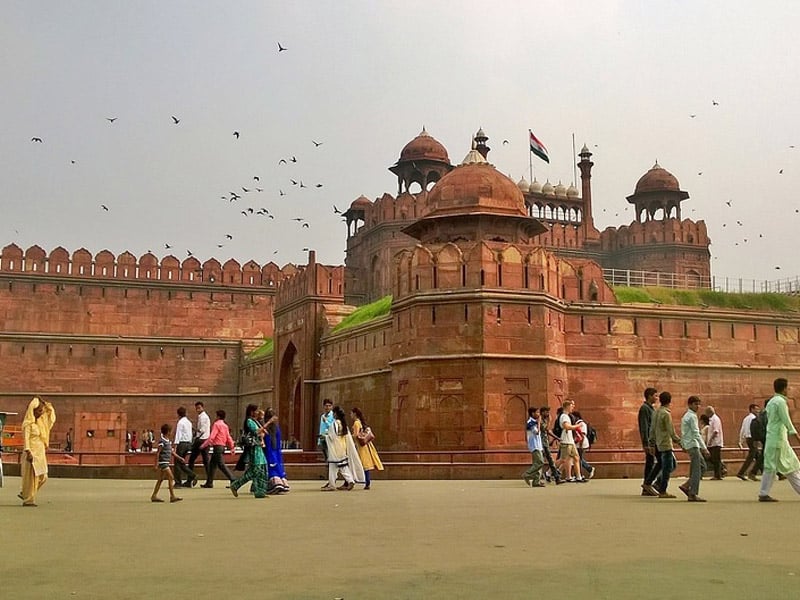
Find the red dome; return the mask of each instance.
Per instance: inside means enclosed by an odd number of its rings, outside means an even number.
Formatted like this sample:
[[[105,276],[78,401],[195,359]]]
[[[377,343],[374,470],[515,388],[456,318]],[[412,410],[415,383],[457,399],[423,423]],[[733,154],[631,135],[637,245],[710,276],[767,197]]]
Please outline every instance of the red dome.
[[[405,161],[424,160],[434,160],[444,162],[450,165],[450,162],[447,151],[441,143],[427,133],[423,127],[422,132],[405,146],[401,152],[399,162]]]
[[[664,169],[656,162],[655,165],[642,176],[637,183],[635,189],[635,194],[648,192],[663,191],[680,191],[679,183],[675,176]]]
[[[372,206],[372,202],[364,196],[362,195],[351,203],[350,208],[353,209],[363,209]]]
[[[427,199],[427,216],[438,216],[481,213],[491,213],[527,217],[523,194],[514,182],[487,163],[477,163],[458,166],[443,177],[431,190]]]

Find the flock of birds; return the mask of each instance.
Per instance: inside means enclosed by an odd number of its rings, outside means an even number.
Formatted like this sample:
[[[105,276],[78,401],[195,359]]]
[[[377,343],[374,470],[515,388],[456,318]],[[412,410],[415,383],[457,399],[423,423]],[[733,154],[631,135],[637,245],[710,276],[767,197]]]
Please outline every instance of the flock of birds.
[[[251,218],[269,220],[276,220],[276,215],[266,206],[262,205],[268,203],[255,200],[257,195],[266,190],[261,184],[261,175],[253,175],[250,182],[234,185],[232,190],[219,197],[236,209],[242,218]],[[287,191],[294,187],[298,190],[318,190],[324,187],[323,183],[317,182],[308,184],[291,169],[302,162],[293,154],[280,158],[277,162],[278,167],[287,167],[286,184],[278,189],[278,198],[287,197]],[[298,216],[288,219],[300,230],[311,230],[311,224],[304,217]],[[224,248],[226,243],[234,240],[234,233],[224,233],[215,245],[218,250]],[[181,126],[182,117],[170,114],[172,126]],[[99,205],[100,210],[107,213],[113,211],[113,205],[104,203]],[[316,151],[323,146],[325,142],[312,139],[311,143]],[[104,117],[111,127],[118,121],[118,116]],[[241,130],[233,130],[232,137],[237,141],[243,136]],[[163,248],[168,251],[174,249],[174,243],[167,241],[163,243]],[[43,144],[45,140],[37,135],[31,138],[32,143]],[[285,52],[289,49],[277,42],[278,54]],[[186,256],[191,257],[196,254],[190,249],[185,249]],[[333,209],[334,214],[341,215],[341,211],[334,204]],[[73,159],[69,162],[74,165],[78,162]],[[310,251],[308,247],[303,247],[304,252]],[[274,250],[273,255],[278,254],[279,250]]]

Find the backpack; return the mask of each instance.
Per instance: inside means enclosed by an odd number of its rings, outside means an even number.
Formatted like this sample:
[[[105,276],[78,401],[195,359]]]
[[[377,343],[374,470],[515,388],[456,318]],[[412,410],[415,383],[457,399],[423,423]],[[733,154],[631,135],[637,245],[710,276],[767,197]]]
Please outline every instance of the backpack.
[[[765,408],[751,421],[750,428],[751,439],[755,441],[764,443],[766,439],[766,432],[768,419],[765,406]]]
[[[562,428],[560,424],[560,417],[562,413],[558,412],[555,420],[552,427],[552,432],[556,437],[561,438],[562,432],[563,432]]]
[[[585,437],[584,432],[580,429],[576,429],[572,431],[574,440],[576,445],[580,445],[583,441]]]
[[[597,432],[594,427],[587,423],[587,434],[586,436],[588,440],[590,447],[596,442],[597,438]]]

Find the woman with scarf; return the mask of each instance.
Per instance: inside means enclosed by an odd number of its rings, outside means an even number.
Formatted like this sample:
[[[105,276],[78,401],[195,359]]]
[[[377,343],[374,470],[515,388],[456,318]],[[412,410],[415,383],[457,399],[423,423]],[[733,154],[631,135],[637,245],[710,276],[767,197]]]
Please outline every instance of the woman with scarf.
[[[370,471],[375,469],[382,471],[384,467],[372,441],[374,437],[361,411],[358,407],[351,408],[352,430],[353,436],[358,440],[357,451],[363,467],[365,475],[365,490],[369,490],[371,483]]]
[[[251,488],[256,498],[266,498],[267,482],[266,460],[261,445],[261,439],[266,429],[258,423],[256,415],[258,408],[254,403],[247,406],[245,420],[243,426],[243,437],[248,441],[243,450],[247,457],[247,468],[241,477],[231,482],[230,487],[231,493],[238,498],[238,489],[246,483],[252,481]]]
[[[29,404],[22,425],[24,444],[24,455],[21,466],[22,486],[21,498],[25,507],[37,507],[36,501],[37,493],[47,480],[48,468],[46,457],[46,451],[49,446],[50,432],[55,421],[56,417],[52,404],[35,397]]]
[[[263,450],[267,463],[268,474],[269,480],[267,486],[267,494],[280,494],[288,492],[290,488],[286,476],[282,454],[282,445],[281,432],[278,422],[278,418],[272,408],[267,408],[264,416],[266,431]]]
[[[325,491],[334,491],[337,474],[340,471],[345,482],[338,490],[349,491],[353,489],[356,482],[364,482],[365,477],[363,468],[351,434],[347,425],[345,411],[339,406],[333,406],[334,421],[326,433],[326,438],[328,453],[327,459],[329,470],[329,477],[328,484],[321,489]]]

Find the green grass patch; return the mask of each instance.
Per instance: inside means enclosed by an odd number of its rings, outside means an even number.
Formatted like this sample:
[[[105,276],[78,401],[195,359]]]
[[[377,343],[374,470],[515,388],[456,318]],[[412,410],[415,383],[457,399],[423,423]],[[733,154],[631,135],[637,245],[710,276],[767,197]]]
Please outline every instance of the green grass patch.
[[[800,311],[800,297],[789,295],[773,293],[739,293],[723,292],[706,289],[685,290],[657,287],[634,287],[618,286],[613,288],[617,302],[621,304],[636,303],[649,303],[680,306],[712,307],[739,310],[753,310],[773,312],[795,312]]]
[[[246,355],[246,360],[253,360],[273,355],[274,346],[274,342],[273,338],[268,338],[257,348],[256,348]]]
[[[337,325],[331,331],[331,333],[336,333],[386,315],[390,313],[392,302],[392,296],[388,295],[374,302],[359,307],[352,313],[346,317]]]

